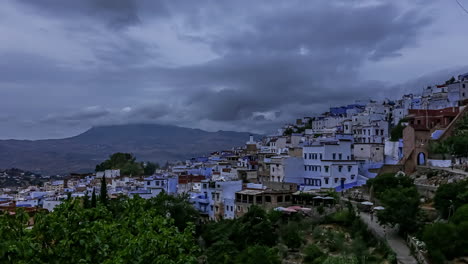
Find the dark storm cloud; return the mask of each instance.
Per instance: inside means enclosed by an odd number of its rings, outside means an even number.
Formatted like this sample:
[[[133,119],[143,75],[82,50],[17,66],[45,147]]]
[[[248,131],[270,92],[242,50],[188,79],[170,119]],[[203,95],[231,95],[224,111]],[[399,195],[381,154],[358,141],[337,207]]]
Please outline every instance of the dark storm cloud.
[[[40,121],[43,123],[63,123],[67,124],[68,123],[72,124],[78,122],[91,121],[107,116],[111,113],[109,110],[96,106],[92,107],[88,107],[75,112],[63,114],[59,114],[51,115]]]
[[[28,88],[41,100],[52,103],[56,110],[44,113],[42,123],[84,123],[163,122],[183,125],[238,129],[271,130],[280,124],[301,116],[309,116],[337,104],[351,103],[355,99],[388,95],[388,85],[362,76],[360,71],[365,63],[383,61],[401,56],[404,48],[418,45],[423,30],[433,22],[422,2],[408,4],[404,1],[379,1],[373,4],[361,4],[356,1],[299,1],[225,1],[203,0],[199,1],[99,0],[66,1],[58,0],[28,1],[20,0],[21,5],[11,0],[12,5],[53,21],[59,21],[58,35],[63,34],[64,43],[45,43],[65,49],[70,44],[85,48],[73,57],[48,58],[44,55],[25,52],[8,52],[6,61],[0,61],[0,88],[13,84]],[[198,58],[193,62],[184,63],[184,55],[179,55],[184,47],[181,43],[205,47],[213,54],[211,59]],[[192,49],[192,54],[197,55],[202,50]],[[51,94],[59,96],[60,100],[51,99]],[[169,29],[174,35],[169,37],[165,29]],[[19,93],[6,92],[12,98]]]
[[[170,111],[169,107],[165,105],[159,104],[153,104],[151,105],[146,105],[137,107],[136,109],[131,111],[130,114],[131,119],[132,119],[136,118],[139,123],[141,121],[139,120],[145,121],[152,120],[156,120],[162,117],[167,115]]]
[[[269,12],[249,17],[249,30],[237,32],[224,32],[220,35],[211,36],[210,43],[223,57],[200,65],[179,68],[164,72],[165,83],[173,87],[192,90],[187,95],[186,103],[195,110],[194,117],[200,119],[205,118],[218,121],[232,121],[250,118],[255,111],[270,111],[291,104],[313,106],[325,102],[331,104],[345,102],[362,97],[366,92],[384,87],[371,86],[357,79],[357,70],[367,60],[378,60],[398,55],[398,51],[403,47],[414,44],[421,29],[431,20],[413,10],[403,12],[394,5],[390,4],[362,7],[348,5],[336,6],[329,4],[322,4],[319,9],[315,6],[288,7],[280,13]]]
[[[84,0],[74,1],[52,0],[30,1],[32,0],[20,0],[24,5],[28,5],[45,14],[51,16],[72,19],[82,19],[91,18],[103,22],[108,26],[112,28],[119,29],[130,25],[134,25],[140,23],[139,11],[136,0]],[[157,7],[155,10],[159,10],[164,13],[162,6],[158,9]]]

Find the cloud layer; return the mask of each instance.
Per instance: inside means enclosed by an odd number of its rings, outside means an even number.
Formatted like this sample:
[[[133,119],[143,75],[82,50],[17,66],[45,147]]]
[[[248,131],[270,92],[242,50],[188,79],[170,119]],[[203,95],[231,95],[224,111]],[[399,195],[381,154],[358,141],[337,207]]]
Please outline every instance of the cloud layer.
[[[457,21],[468,20],[456,6],[446,5],[446,1],[395,1],[373,0],[359,1],[337,0],[245,1],[211,0],[191,1],[147,0],[19,1],[7,0],[0,8],[0,56],[0,95],[2,99],[0,123],[5,128],[0,133],[0,138],[38,138],[71,136],[94,125],[138,122],[165,123],[211,130],[246,130],[263,133],[272,131],[284,122],[323,111],[330,106],[368,97],[396,97],[395,91],[418,90],[414,83],[403,82],[430,72],[461,66],[465,61],[460,54],[468,37],[460,38],[457,30],[464,27]],[[457,39],[443,47],[432,45],[449,38]],[[452,15],[442,19],[434,15],[435,9]]]

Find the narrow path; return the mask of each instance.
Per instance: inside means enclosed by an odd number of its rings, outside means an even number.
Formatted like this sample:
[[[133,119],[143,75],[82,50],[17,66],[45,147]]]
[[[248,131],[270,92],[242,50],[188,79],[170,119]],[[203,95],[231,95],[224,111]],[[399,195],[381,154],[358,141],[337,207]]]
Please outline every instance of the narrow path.
[[[401,238],[397,233],[395,229],[391,229],[387,227],[386,229],[385,229],[377,223],[376,216],[372,221],[369,214],[361,212],[360,217],[368,226],[373,232],[373,233],[386,240],[391,249],[396,253],[398,262],[404,264],[418,264],[417,260],[412,256],[409,248],[406,243],[406,241]]]
[[[385,228],[380,225],[377,221],[377,217],[374,217],[373,222],[371,219],[370,214],[364,212],[360,212],[359,216],[364,223],[366,223],[369,228],[373,233],[381,238],[385,239],[390,248],[394,251],[397,257],[398,263],[405,264],[418,264],[417,260],[411,255],[411,252],[405,240],[400,237],[395,229],[387,227]],[[357,201],[351,201],[352,205],[356,205]],[[341,199],[345,201],[349,200],[345,198]]]

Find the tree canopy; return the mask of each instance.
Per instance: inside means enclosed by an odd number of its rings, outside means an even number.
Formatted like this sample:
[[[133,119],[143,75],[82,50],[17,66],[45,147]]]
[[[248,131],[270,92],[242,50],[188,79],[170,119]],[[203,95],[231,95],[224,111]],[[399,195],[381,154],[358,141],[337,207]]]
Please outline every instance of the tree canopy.
[[[443,218],[448,218],[451,209],[452,214],[457,209],[463,205],[468,203],[468,180],[466,180],[456,183],[442,184],[437,190],[434,199],[434,203],[435,207]]]
[[[368,184],[373,187],[375,195],[385,207],[385,210],[378,212],[378,218],[380,223],[392,226],[398,225],[400,231],[404,233],[409,232],[417,231],[417,218],[419,211],[419,206],[420,202],[419,198],[419,194],[414,184],[414,180],[407,176],[391,174],[381,174],[375,178],[368,181]]]
[[[136,162],[136,158],[132,154],[128,153],[122,153],[118,152],[120,153],[115,153],[111,155],[108,159],[101,163],[96,166],[96,171],[103,171],[111,169],[120,169],[122,175],[130,175],[135,176],[142,175],[144,171],[141,163]]]
[[[456,257],[466,256],[468,253],[468,203],[466,205],[459,207],[449,223],[436,223],[426,226],[423,233],[423,239],[426,244],[429,251],[429,254],[434,263],[445,263],[446,260],[450,260]]]
[[[168,207],[161,204],[163,198],[146,200],[137,197],[132,199],[123,198],[106,206],[99,202],[95,208],[83,208],[79,199],[73,199],[60,205],[51,213],[39,213],[34,217],[35,222],[31,229],[25,229],[29,216],[20,210],[14,215],[0,215],[0,259],[13,263],[196,263],[199,249],[194,238],[194,225],[189,222],[184,222],[185,228],[178,228],[175,223],[175,219],[168,217],[165,210],[158,211],[155,206]]]

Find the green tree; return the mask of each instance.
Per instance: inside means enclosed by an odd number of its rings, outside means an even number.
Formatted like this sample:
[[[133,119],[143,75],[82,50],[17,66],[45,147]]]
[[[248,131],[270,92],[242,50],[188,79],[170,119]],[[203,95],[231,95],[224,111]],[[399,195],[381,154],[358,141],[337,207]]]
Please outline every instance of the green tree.
[[[254,245],[256,244],[268,246],[272,246],[276,245],[277,235],[273,226],[264,209],[260,207],[254,205],[249,208],[249,210],[243,217],[239,219],[239,228],[237,234],[237,241],[243,241],[248,245]]]
[[[402,138],[403,138],[403,130],[407,127],[401,123],[406,122],[406,120],[405,119],[401,119],[397,125],[391,129],[390,134],[390,141],[397,141]]]
[[[107,204],[108,197],[107,190],[107,184],[105,175],[104,174],[101,180],[100,193],[100,202],[105,205]]]
[[[280,233],[281,239],[286,246],[291,249],[296,249],[300,248],[304,241],[303,236],[304,235],[300,232],[300,228],[297,222],[289,222],[288,224],[284,225],[280,228]]]
[[[445,82],[446,86],[447,85],[455,83],[456,80],[454,76],[453,75],[450,79]]]
[[[465,180],[457,183],[452,183],[440,185],[436,192],[434,199],[434,203],[435,207],[439,212],[443,218],[447,218],[451,209],[451,214],[452,213],[461,206],[468,203],[468,180]]]
[[[457,209],[450,221],[457,225],[461,224],[463,222],[468,222],[468,204],[465,204]]]
[[[408,187],[414,187],[414,180],[411,178],[407,176],[401,175],[397,175],[393,173],[385,173],[367,181],[367,185],[373,187],[373,190],[377,198],[386,190],[399,187],[405,188]]]
[[[239,254],[236,258],[235,264],[280,264],[281,260],[279,259],[278,254],[276,249],[265,246],[258,245],[254,245],[249,247]]]
[[[324,255],[324,253],[314,244],[310,244],[312,245],[307,246],[304,251],[304,263],[308,264],[312,264],[317,262],[316,261],[321,259]]]
[[[383,192],[379,197],[380,200],[386,209],[377,213],[379,222],[382,224],[387,224],[391,226],[398,225],[400,232],[404,233],[416,231],[418,225],[417,218],[419,211],[419,206],[420,202],[418,193],[416,187],[401,187],[391,188]]]
[[[137,176],[143,174],[143,168],[141,164],[136,162],[136,158],[132,154],[128,153],[122,153],[118,152],[120,153],[115,153],[111,155],[108,159],[101,163],[96,166],[96,171],[102,171],[112,169],[121,169],[121,174],[126,175],[130,175]]]
[[[184,230],[179,230],[174,224],[174,220],[165,216],[161,216],[159,212],[152,208],[149,201],[139,198],[123,199],[119,201],[119,210],[115,212],[100,204],[95,208],[86,209],[79,205],[80,200],[71,200],[60,205],[51,213],[36,213],[34,226],[30,229],[25,228],[29,216],[20,211],[15,215],[0,215],[0,234],[2,238],[0,250],[0,259],[13,263],[170,263],[197,263],[198,248],[193,235],[195,230],[192,224],[188,225]]]
[[[455,255],[455,251],[456,247],[454,241],[458,240],[457,239],[456,227],[452,223],[447,224],[443,223],[434,223],[434,224],[426,226],[423,233],[423,239],[426,244],[429,254],[432,259],[435,263],[444,263],[446,258],[451,259]]]
[[[88,192],[86,191],[84,196],[83,199],[83,208],[87,209],[91,207],[90,204]]]
[[[159,164],[150,162],[146,162],[145,166],[143,167],[144,171],[144,175],[153,175],[158,168],[159,170]]]
[[[91,200],[91,207],[94,208],[95,208],[97,204],[96,193],[95,195],[95,190],[93,187],[93,190]]]

